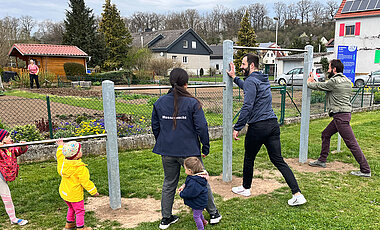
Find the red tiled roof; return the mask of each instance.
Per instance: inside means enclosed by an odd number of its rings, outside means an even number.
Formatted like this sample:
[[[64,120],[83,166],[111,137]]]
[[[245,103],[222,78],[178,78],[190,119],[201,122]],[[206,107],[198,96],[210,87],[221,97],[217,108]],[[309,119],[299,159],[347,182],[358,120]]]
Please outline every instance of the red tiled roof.
[[[334,19],[350,18],[355,17],[362,17],[378,15],[380,16],[380,10],[371,10],[363,11],[348,13],[341,13],[342,10],[347,0],[343,0],[335,16],[334,15]]]
[[[8,54],[9,56],[15,48],[16,49],[17,49],[22,56],[28,56],[32,55],[43,56],[74,56],[79,57],[77,56],[83,57],[83,56],[87,57],[88,55],[83,51],[76,46],[62,45],[40,44],[23,44],[17,43],[19,44],[14,44]]]

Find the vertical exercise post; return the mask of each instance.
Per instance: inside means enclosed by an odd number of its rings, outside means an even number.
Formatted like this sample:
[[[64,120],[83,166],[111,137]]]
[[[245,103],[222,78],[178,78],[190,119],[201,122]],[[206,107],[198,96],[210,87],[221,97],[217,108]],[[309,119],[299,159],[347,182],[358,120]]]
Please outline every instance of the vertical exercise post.
[[[304,48],[307,52],[304,57],[304,71],[303,75],[302,98],[301,120],[300,137],[299,161],[299,162],[304,163],[307,161],[308,153],[308,144],[309,132],[310,112],[310,108],[311,90],[307,86],[307,79],[309,74],[312,70],[313,62],[313,46],[308,45]]]
[[[233,43],[230,39],[223,42],[223,81],[225,82],[226,86],[223,91],[223,181],[228,182],[232,181],[232,131],[233,99],[233,83],[231,78],[227,74],[226,70],[229,70],[229,65],[233,60]]]
[[[114,82],[107,80],[102,82],[103,105],[104,111],[104,115],[105,127],[107,134],[107,140],[106,144],[107,156],[108,179],[109,191],[110,205],[112,209],[116,209],[121,208],[121,195],[120,188],[119,165],[118,154],[117,131],[116,116],[115,99]]]

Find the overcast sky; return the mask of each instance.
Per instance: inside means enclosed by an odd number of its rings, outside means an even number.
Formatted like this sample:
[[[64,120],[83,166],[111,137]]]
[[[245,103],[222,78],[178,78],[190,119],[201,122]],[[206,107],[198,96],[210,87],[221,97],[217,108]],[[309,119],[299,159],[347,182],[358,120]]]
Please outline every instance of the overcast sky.
[[[262,3],[266,4],[270,16],[273,16],[273,3],[281,0],[264,0],[258,1],[236,0],[111,0],[111,3],[115,4],[123,17],[129,17],[135,12],[152,12],[159,13],[176,12],[188,9],[197,9],[201,13],[212,10],[217,4],[222,5],[228,8],[238,8],[244,5],[255,3]],[[68,0],[0,0],[0,19],[7,16],[18,17],[25,15],[31,16],[38,21],[48,20],[57,21],[63,21],[65,17],[65,13],[68,8]],[[96,16],[100,16],[104,2],[104,0],[85,0],[85,4],[92,9]],[[283,0],[287,4],[290,2],[296,2],[299,0]],[[322,4],[328,1],[326,0],[321,0]]]

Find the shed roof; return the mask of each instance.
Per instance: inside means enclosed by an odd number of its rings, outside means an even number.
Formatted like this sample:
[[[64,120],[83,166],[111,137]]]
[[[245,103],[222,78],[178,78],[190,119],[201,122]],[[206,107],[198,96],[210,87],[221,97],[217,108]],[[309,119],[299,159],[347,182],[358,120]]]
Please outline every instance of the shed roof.
[[[14,56],[17,52],[23,56],[66,56],[73,57],[88,57],[88,54],[76,46],[64,45],[41,44],[29,44],[17,43],[13,45],[8,54],[8,56]]]
[[[304,53],[300,53],[298,54],[290,55],[276,58],[279,60],[290,60],[288,61],[295,60],[303,60],[304,58]],[[331,54],[333,52],[323,52],[319,53],[313,53],[313,58],[324,56]]]

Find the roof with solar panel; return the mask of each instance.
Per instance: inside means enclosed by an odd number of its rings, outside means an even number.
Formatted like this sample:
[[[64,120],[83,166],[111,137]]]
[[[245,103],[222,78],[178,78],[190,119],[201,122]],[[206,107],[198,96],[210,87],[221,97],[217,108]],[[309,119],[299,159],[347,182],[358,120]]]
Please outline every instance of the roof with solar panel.
[[[337,13],[334,18],[337,19],[344,18],[359,17],[374,16],[379,15],[380,17],[380,0],[343,0],[339,8]]]

